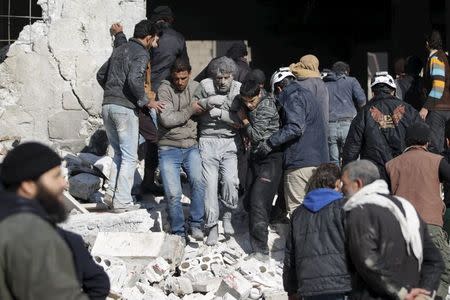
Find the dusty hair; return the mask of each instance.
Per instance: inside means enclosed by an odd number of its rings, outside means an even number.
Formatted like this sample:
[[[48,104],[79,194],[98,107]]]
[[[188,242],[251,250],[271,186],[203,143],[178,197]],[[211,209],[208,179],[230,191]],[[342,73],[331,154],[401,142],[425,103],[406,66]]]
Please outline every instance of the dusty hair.
[[[223,56],[218,58],[211,61],[209,66],[208,69],[208,73],[211,78],[215,78],[219,75],[230,74],[234,76],[237,70],[236,64],[235,63],[232,59],[225,56]]]

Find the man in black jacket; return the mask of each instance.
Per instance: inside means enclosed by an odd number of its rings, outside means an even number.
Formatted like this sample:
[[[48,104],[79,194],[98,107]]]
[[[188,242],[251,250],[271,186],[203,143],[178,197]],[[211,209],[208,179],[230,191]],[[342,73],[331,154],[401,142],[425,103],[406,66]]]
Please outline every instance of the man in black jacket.
[[[368,160],[359,160],[348,164],[344,167],[341,179],[343,184],[342,189],[345,195],[349,198],[343,208],[346,212],[346,224],[347,248],[352,268],[353,284],[352,299],[413,299],[420,294],[421,299],[434,297],[444,265],[439,251],[435,246],[428,233],[427,227],[409,201],[403,198],[389,195],[389,191],[385,181],[379,179],[378,168]]]
[[[155,94],[163,80],[170,80],[170,70],[176,59],[179,58],[189,63],[189,59],[185,40],[182,34],[176,31],[172,26],[174,22],[174,15],[169,6],[158,6],[152,12],[150,18],[150,22],[156,24],[161,31],[161,36],[157,47],[150,50],[150,58],[151,89]],[[146,141],[146,145],[144,177],[141,187],[141,193],[163,194],[163,190],[155,184],[155,172],[158,165],[158,131],[156,127],[156,113],[160,112],[163,107],[156,102],[152,102],[152,106],[153,110],[144,109],[139,112],[139,131]],[[120,24],[116,23],[111,26],[111,32],[115,36],[114,45],[115,48],[127,42],[127,39]]]
[[[139,127],[138,110],[144,107],[150,107],[154,101],[150,101],[144,89],[145,72],[150,58],[148,49],[158,46],[159,34],[156,27],[147,20],[144,20],[135,25],[134,36],[129,42],[114,49],[110,58],[100,69],[97,74],[97,80],[104,90],[104,97],[102,109],[102,113],[104,124],[109,141],[114,150],[113,165],[110,176],[110,183],[105,196],[105,202],[112,202],[114,209],[119,210],[129,210],[134,208],[131,193],[136,165],[139,134]]]
[[[405,136],[407,127],[421,120],[420,119],[418,112],[410,105],[398,99],[394,96],[396,87],[394,80],[387,72],[377,72],[371,86],[374,96],[358,113],[352,122],[345,143],[343,150],[343,166],[359,158],[370,160],[378,167],[381,178],[388,182],[388,177],[385,169],[385,165],[388,161],[402,153],[405,148]]]

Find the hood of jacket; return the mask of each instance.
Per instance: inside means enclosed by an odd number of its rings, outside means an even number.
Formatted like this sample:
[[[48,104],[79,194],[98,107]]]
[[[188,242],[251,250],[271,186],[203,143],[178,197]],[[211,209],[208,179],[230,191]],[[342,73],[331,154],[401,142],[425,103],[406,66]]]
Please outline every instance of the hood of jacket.
[[[310,192],[305,196],[303,204],[305,208],[314,213],[319,211],[326,206],[332,202],[342,199],[343,197],[342,193],[341,193],[329,188],[320,188],[314,190]]]
[[[300,60],[298,63],[294,63],[289,66],[290,71],[298,78],[320,77],[319,66],[319,61],[317,57],[313,55],[309,54],[300,58]]]

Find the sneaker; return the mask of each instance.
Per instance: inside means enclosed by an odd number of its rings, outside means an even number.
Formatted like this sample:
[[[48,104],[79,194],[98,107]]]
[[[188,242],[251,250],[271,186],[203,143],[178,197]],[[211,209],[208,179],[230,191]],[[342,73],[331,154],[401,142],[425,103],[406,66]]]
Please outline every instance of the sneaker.
[[[128,205],[114,205],[112,211],[114,213],[120,213],[137,210],[140,209],[141,206],[138,204],[130,204]]]
[[[203,241],[204,237],[204,234],[200,227],[191,227],[190,230],[191,230],[191,234],[192,238],[193,238],[198,241]]]

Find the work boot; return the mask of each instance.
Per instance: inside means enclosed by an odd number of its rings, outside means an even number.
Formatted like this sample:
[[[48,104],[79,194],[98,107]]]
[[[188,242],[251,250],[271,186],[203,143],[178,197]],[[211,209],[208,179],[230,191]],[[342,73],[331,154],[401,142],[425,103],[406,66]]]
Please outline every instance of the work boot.
[[[223,222],[223,226],[224,234],[227,235],[234,235],[235,232],[234,231],[231,220],[232,216],[232,215],[231,211],[228,211],[224,212],[222,220]]]
[[[191,227],[191,234],[192,238],[193,238],[198,241],[203,241],[204,237],[204,235],[202,229],[199,227]]]
[[[205,243],[206,245],[211,246],[216,245],[218,242],[219,233],[218,230],[218,226],[217,224],[210,228],[207,239]]]

